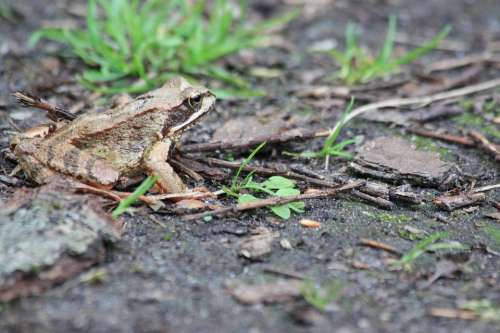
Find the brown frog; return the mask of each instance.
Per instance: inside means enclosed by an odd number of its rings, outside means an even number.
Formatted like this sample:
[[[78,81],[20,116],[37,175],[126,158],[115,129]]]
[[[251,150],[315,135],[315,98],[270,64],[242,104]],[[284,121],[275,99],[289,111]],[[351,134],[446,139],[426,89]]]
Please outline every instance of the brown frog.
[[[104,188],[110,188],[131,183],[133,179],[144,174],[154,174],[158,176],[158,185],[162,192],[181,192],[186,190],[186,186],[167,161],[173,147],[185,130],[192,126],[203,116],[213,109],[216,97],[204,87],[189,84],[184,78],[178,77],[168,81],[160,88],[152,91],[104,112],[87,113],[68,123],[57,123],[44,130],[32,130],[14,137],[11,143],[11,148],[18,159],[20,166],[28,177],[38,184],[46,183],[53,176],[63,174],[84,183]]]

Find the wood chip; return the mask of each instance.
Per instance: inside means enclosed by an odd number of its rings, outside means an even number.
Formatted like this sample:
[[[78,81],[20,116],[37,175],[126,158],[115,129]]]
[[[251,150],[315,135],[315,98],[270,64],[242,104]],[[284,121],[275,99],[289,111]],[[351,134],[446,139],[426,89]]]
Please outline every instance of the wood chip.
[[[317,228],[321,227],[321,223],[317,221],[309,219],[301,219],[299,222],[300,225],[307,228]]]
[[[360,244],[366,246],[373,248],[382,250],[393,254],[398,254],[398,255],[402,254],[395,248],[387,244],[377,241],[364,238],[360,240]]]
[[[463,310],[448,308],[431,308],[429,312],[431,316],[443,318],[454,319],[473,320],[477,319],[477,317],[474,313],[473,311],[467,310]]]
[[[295,280],[280,280],[279,282],[257,285],[253,285],[241,284],[233,288],[229,288],[229,292],[235,299],[239,303],[248,305],[262,303],[280,303],[292,300],[297,297],[301,296],[301,290],[302,282]]]

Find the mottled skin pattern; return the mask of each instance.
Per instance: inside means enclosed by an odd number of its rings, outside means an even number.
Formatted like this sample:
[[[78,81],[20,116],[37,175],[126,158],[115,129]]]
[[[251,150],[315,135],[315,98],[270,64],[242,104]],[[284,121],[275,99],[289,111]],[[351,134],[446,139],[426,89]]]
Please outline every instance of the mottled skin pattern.
[[[182,181],[167,162],[168,156],[175,142],[179,140],[184,130],[192,126],[204,115],[214,108],[215,98],[205,87],[190,85],[185,79],[178,77],[165,83],[163,87],[145,94],[105,112],[88,113],[68,123],[59,124],[46,132],[45,136],[37,137],[24,133],[12,140],[11,146],[19,161],[21,167],[29,178],[40,184],[45,183],[55,174],[63,174],[92,185],[110,188],[118,184],[127,184],[132,178],[144,174],[155,174],[159,176],[158,184],[163,192],[180,192],[186,189]]]

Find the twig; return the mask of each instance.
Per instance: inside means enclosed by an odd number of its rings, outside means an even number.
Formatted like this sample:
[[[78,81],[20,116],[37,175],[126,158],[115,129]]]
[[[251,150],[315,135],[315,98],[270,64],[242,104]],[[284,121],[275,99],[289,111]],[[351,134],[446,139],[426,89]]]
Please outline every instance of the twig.
[[[500,148],[489,141],[485,136],[480,133],[476,131],[473,130],[469,132],[469,136],[474,140],[481,149],[492,156],[493,156],[496,161],[500,161]]]
[[[472,54],[459,58],[454,58],[441,60],[433,63],[427,66],[424,71],[426,73],[430,73],[438,71],[446,71],[458,68],[472,65],[479,64],[493,60],[494,61],[500,61],[500,59],[494,58],[493,54],[489,52],[485,52],[477,54]]]
[[[151,195],[145,195],[139,196],[139,200],[149,205],[154,204],[161,200],[165,200],[169,199],[172,200],[195,199],[200,199],[210,197],[212,198],[224,192],[220,192],[192,192],[174,193]],[[83,192],[96,194],[104,196],[109,198],[117,202],[127,197],[133,193],[129,192],[125,192],[103,189],[91,186],[86,184],[78,183],[76,186],[76,190]]]
[[[246,165],[243,169],[243,171],[252,172],[259,174],[270,176],[277,175],[284,176],[292,179],[301,180],[311,184],[328,187],[336,187],[340,184],[303,175],[296,172],[292,171],[286,169],[282,170],[275,168],[271,168],[254,166]],[[214,158],[205,158],[201,160],[211,166],[216,166],[233,169],[238,169],[241,167],[241,163],[228,161],[223,160]]]
[[[356,196],[362,199],[370,202],[381,208],[388,210],[392,210],[395,206],[395,204],[390,201],[380,197],[375,197],[357,190],[353,190],[351,193]]]
[[[448,142],[457,144],[468,147],[475,147],[476,145],[474,141],[468,138],[463,136],[459,136],[431,131],[420,128],[411,127],[406,129],[408,132],[416,134],[420,136],[432,138],[437,139]]]
[[[485,192],[493,190],[500,188],[500,184],[492,184],[494,185],[489,185],[477,188],[476,188],[470,191],[473,193]]]
[[[301,280],[307,279],[307,276],[304,275],[298,272],[293,271],[284,269],[280,269],[275,267],[267,266],[266,266],[262,268],[263,273],[264,272],[279,275],[294,279]]]
[[[373,182],[368,181],[357,191],[351,191],[350,195],[354,196],[372,203],[381,208],[386,209],[392,209],[395,205],[387,199],[393,199],[414,204],[419,204],[422,200],[414,193],[401,191],[396,188],[392,188]],[[299,174],[289,170],[277,168],[270,168],[247,165],[242,169],[245,171],[269,176],[278,175],[284,176],[292,179],[304,181],[309,184],[333,188],[338,187],[340,183],[354,182],[360,180],[347,177],[341,177],[334,182],[326,180],[322,180]],[[201,161],[206,163],[211,166],[216,166],[233,169],[239,169],[241,165],[239,162],[234,162],[213,158],[206,158]]]
[[[229,213],[233,213],[260,208],[268,206],[280,205],[301,200],[317,198],[324,198],[333,196],[340,192],[350,190],[361,186],[365,183],[363,181],[359,181],[346,184],[335,188],[318,191],[311,193],[302,194],[293,196],[283,197],[273,197],[266,199],[259,200],[243,204],[239,204],[234,206],[207,211],[195,214],[187,215],[182,218],[185,221],[189,221],[199,219],[209,215],[220,216],[225,215]]]
[[[175,169],[179,170],[197,182],[201,182],[205,179],[197,172],[189,167],[184,163],[178,160],[174,159],[169,159],[169,164],[171,164]]]
[[[194,152],[211,151],[220,149],[224,150],[247,149],[263,142],[274,143],[282,143],[290,141],[305,140],[320,137],[324,137],[329,135],[330,131],[324,130],[316,130],[294,129],[283,133],[259,136],[248,139],[244,139],[229,141],[217,141],[205,143],[184,145],[179,147],[178,150],[182,152]]]
[[[434,102],[447,99],[465,96],[471,94],[491,89],[500,86],[500,78],[499,78],[473,85],[468,86],[458,89],[443,92],[426,96],[422,96],[407,98],[396,98],[368,104],[362,106],[354,109],[348,114],[343,123],[346,123],[361,114],[378,110],[384,108],[393,108],[412,105],[427,105]],[[335,131],[337,127],[343,125],[343,124],[338,123],[331,131]]]
[[[40,109],[47,111],[47,115],[50,120],[57,121],[63,119],[69,120],[73,120],[77,117],[68,111],[59,107],[51,105],[47,102],[41,98],[33,95],[19,92],[12,94],[16,97],[17,101],[25,106],[32,107]]]
[[[474,66],[465,70],[459,75],[455,76],[456,77],[445,78],[442,83],[434,87],[431,87],[426,94],[435,93],[439,91],[443,91],[458,87],[468,82],[472,81],[472,79],[479,75],[483,69],[483,66],[479,65]]]
[[[469,310],[464,310],[448,308],[431,308],[429,312],[431,316],[443,318],[453,319],[474,320],[479,318],[477,316],[473,311]]]
[[[401,255],[401,252],[392,246],[389,245],[375,240],[362,238],[360,241],[360,244],[369,247],[382,250],[393,254]]]

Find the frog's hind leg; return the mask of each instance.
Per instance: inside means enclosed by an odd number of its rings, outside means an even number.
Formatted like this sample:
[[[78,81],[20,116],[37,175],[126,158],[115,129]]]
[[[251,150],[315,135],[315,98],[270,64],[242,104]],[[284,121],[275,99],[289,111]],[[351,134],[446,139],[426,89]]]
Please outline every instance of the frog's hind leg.
[[[75,178],[80,181],[91,184],[107,187],[111,187],[120,180],[120,172],[113,167],[108,161],[98,156],[93,155],[69,143],[61,144],[52,144],[45,144],[42,150],[46,153],[41,153],[39,158],[41,162],[47,165],[52,169]]]
[[[172,143],[169,139],[165,139],[156,143],[147,151],[143,159],[146,168],[150,174],[154,174],[158,176],[158,184],[163,192],[168,193],[176,193],[185,192],[187,188],[183,181],[166,161],[168,158]]]

